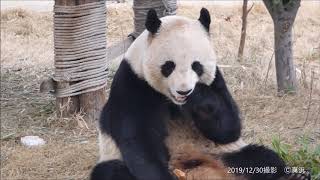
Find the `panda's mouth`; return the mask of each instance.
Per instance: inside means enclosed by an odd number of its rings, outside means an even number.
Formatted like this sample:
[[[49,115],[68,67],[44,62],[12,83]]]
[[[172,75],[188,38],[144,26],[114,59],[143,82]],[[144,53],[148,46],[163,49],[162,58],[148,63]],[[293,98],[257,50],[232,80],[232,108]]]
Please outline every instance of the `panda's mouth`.
[[[171,98],[175,104],[181,105],[185,104],[187,100],[187,96],[180,96],[178,97],[174,95],[169,91],[170,92],[170,96],[173,98]]]

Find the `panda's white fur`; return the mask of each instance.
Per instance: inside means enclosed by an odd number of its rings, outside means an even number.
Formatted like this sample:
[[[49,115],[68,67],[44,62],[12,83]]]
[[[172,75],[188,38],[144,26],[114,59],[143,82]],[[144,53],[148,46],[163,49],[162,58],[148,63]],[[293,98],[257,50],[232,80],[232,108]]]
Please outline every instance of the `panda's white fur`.
[[[125,60],[129,62],[133,70],[140,78],[145,80],[156,90],[165,95],[176,104],[179,104],[171,94],[178,97],[177,90],[181,90],[194,89],[196,83],[199,82],[210,85],[215,78],[216,64],[217,64],[216,55],[207,33],[198,20],[194,20],[178,16],[169,16],[161,18],[161,26],[157,35],[152,35],[146,30],[134,41],[125,54]],[[186,148],[212,153],[218,153],[235,151],[247,145],[241,139],[232,143],[224,145],[216,145],[211,141],[201,136],[197,129],[194,126],[191,121],[183,122],[176,120],[168,124],[169,135],[166,142],[171,155],[178,154]],[[122,159],[121,154],[113,139],[107,134],[99,132],[99,141],[100,157],[99,162],[115,159]],[[176,68],[172,74],[168,78],[164,78],[158,68],[168,60],[172,60],[177,64]],[[204,74],[199,78],[195,72],[191,69],[191,65],[195,60],[200,61],[204,68]]]
[[[168,148],[169,152],[173,158],[177,156],[185,150],[207,153],[218,154],[235,151],[240,149],[248,145],[248,144],[244,142],[241,138],[235,142],[230,143],[222,145],[220,144],[216,144],[200,135],[199,131],[198,131],[190,121],[182,121],[177,119],[167,124],[168,132],[168,136],[165,141]],[[99,158],[98,162],[102,162],[112,160],[122,160],[122,156],[119,149],[111,136],[105,133],[98,131],[99,153]]]
[[[99,158],[98,162],[102,162],[107,161],[118,159],[118,160],[122,160],[122,156],[119,149],[111,136],[105,133],[102,133],[99,129],[98,133],[99,151]]]
[[[184,104],[176,100],[183,97],[176,92],[179,91],[193,90],[197,82],[199,82],[210,85],[214,79],[216,68],[216,55],[210,41],[208,34],[198,20],[194,20],[178,16],[169,16],[161,18],[161,22],[162,22],[157,34],[153,35],[146,30],[136,39],[130,47],[125,55],[125,59],[129,62],[135,73],[141,78],[145,80],[156,90],[165,95],[178,105]],[[164,78],[159,69],[160,66],[164,64],[168,60],[172,61],[176,64],[176,68],[168,78]],[[194,61],[200,61],[204,69],[204,74],[199,78],[197,74],[191,69],[191,66]]]
[[[158,33],[154,36],[146,30],[134,41],[125,54],[125,60],[129,62],[133,70],[140,78],[145,80],[156,90],[170,98],[175,103],[179,104],[171,94],[179,97],[175,90],[181,90],[194,89],[195,84],[199,81],[208,85],[211,84],[214,79],[216,64],[216,56],[208,36],[199,21],[177,16],[168,16],[160,19],[162,23]],[[99,131],[99,147],[100,155],[99,162],[115,159],[122,159],[121,154],[113,139],[108,135]],[[181,144],[187,145],[181,142],[189,142],[198,137],[187,137],[191,135],[180,132],[171,132],[169,137],[167,143],[169,146]],[[169,78],[164,78],[158,68],[168,60],[172,60],[177,64],[177,68]],[[204,69],[204,75],[199,79],[195,72],[191,68],[191,63],[196,60],[200,61],[203,65]],[[192,136],[196,136],[196,133],[192,133]],[[176,126],[174,123],[172,126]],[[187,127],[182,129],[187,129]]]
[[[216,55],[207,32],[205,30],[199,21],[179,16],[167,16],[160,19],[162,22],[157,34],[153,35],[146,30],[136,39],[125,54],[125,58],[130,64],[134,71],[140,78],[145,80],[156,90],[165,95],[175,103],[180,105],[172,95],[179,97],[176,91],[179,90],[183,91],[190,89],[194,89],[195,85],[199,82],[209,85],[214,81],[217,62]],[[190,120],[183,122],[176,120],[168,124],[169,134],[166,143],[172,155],[177,154],[185,148],[191,148],[212,153],[231,152],[247,145],[240,139],[236,142],[225,145],[216,145],[211,141],[201,136]],[[164,78],[158,68],[168,60],[176,62],[176,68],[168,78]],[[204,74],[199,78],[195,72],[191,69],[191,65],[195,60],[200,61],[204,68]]]
[[[150,179],[169,180],[173,179],[171,172],[174,168],[170,161],[186,151],[202,152],[206,154],[221,154],[221,163],[232,164],[241,166],[241,161],[249,159],[250,165],[262,164],[267,160],[266,164],[275,163],[275,165],[283,166],[282,162],[271,150],[253,145],[248,145],[239,138],[241,127],[238,109],[227,88],[220,72],[217,67],[217,59],[208,33],[210,22],[210,15],[206,9],[201,9],[199,20],[192,20],[184,17],[170,16],[158,19],[154,10],[147,14],[151,16],[150,24],[158,29],[146,30],[135,40],[126,53],[123,62],[116,74],[112,85],[109,99],[102,113],[99,130],[99,139],[100,159],[91,176],[93,180],[100,179]],[[162,74],[161,67],[168,61],[175,62],[175,68],[168,77]],[[186,103],[184,94],[182,97],[178,91],[188,92],[194,95],[194,102],[181,106]],[[197,60],[203,68],[200,76],[192,67]],[[194,108],[203,107],[214,106],[199,113]],[[218,145],[213,142],[217,140],[225,145]],[[265,157],[260,157],[259,152],[264,153]],[[214,108],[219,111],[215,113],[210,108]],[[256,153],[253,157],[249,157],[252,153]],[[168,154],[171,159],[166,159]],[[192,93],[193,89],[197,93]]]

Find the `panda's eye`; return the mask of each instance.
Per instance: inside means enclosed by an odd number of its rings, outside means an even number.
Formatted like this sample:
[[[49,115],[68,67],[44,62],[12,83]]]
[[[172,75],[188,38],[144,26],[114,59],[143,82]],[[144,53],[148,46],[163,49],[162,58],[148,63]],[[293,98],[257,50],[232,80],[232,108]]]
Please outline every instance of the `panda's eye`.
[[[192,67],[193,71],[195,71],[198,76],[201,76],[203,73],[204,72],[202,64],[201,65],[199,61],[196,61],[192,63]]]
[[[165,77],[169,77],[169,76],[173,71],[175,68],[175,63],[172,61],[166,61],[165,64],[164,63],[161,67],[161,72]]]

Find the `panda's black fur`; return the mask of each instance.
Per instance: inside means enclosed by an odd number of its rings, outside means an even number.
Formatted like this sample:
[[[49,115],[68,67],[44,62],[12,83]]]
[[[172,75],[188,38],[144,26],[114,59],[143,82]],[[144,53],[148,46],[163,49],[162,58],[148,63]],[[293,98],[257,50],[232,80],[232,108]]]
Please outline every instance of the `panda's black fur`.
[[[195,124],[205,137],[219,144],[226,144],[238,140],[241,134],[241,121],[239,115],[239,111],[237,106],[228,90],[225,82],[219,68],[217,68],[214,82],[209,86],[209,87],[203,84],[197,84],[194,91],[188,98],[188,100],[185,106],[190,111]]]
[[[199,19],[198,19],[205,28],[207,31],[208,33],[210,29],[210,27],[211,19],[210,14],[208,10],[204,8],[202,8],[200,12],[200,16]]]
[[[218,144],[226,144],[231,143],[239,139],[241,134],[241,123],[237,106],[229,92],[225,82],[219,69],[217,67],[214,81],[209,85],[198,83],[190,96],[188,96],[187,103],[181,106],[176,105],[169,100],[166,96],[156,90],[146,81],[138,76],[126,58],[121,63],[114,77],[108,101],[103,108],[99,124],[99,133],[109,136],[115,143],[120,152],[122,159],[110,159],[106,161],[99,162],[94,168],[91,174],[91,180],[171,180],[176,179],[175,175],[169,170],[169,163],[171,155],[168,150],[165,141],[168,135],[168,130],[166,125],[172,118],[186,115],[191,117],[191,120],[202,135],[211,141]],[[225,166],[244,167],[261,167],[268,166],[279,167],[278,173],[265,175],[261,174],[245,174],[244,177],[251,180],[260,179],[260,180],[277,179],[283,175],[282,170],[286,164],[272,151],[262,146],[248,145],[236,152],[226,153],[222,153],[222,161]],[[148,12],[148,19],[145,25],[152,35],[156,33],[160,25],[154,10]],[[199,20],[205,29],[209,30],[210,20],[210,16],[207,10],[203,8]]]
[[[125,163],[133,173],[137,179],[171,179],[171,175],[167,170],[168,168],[166,163],[169,157],[167,150],[163,143],[166,133],[165,125],[162,119],[165,114],[168,114],[166,107],[168,100],[162,95],[150,87],[147,82],[138,78],[134,73],[127,62],[123,60],[117,72],[114,77],[108,102],[103,109],[100,124],[102,132],[110,135],[115,141],[121,152]],[[92,179],[102,179],[99,177],[95,177],[95,170],[92,175]],[[110,179],[118,179],[114,177]]]
[[[286,166],[283,160],[279,158],[277,154],[263,146],[253,145],[249,145],[236,152],[228,153],[224,154],[222,160],[227,167],[231,167],[236,169],[243,168],[243,169],[247,168],[248,170],[246,174],[249,179],[253,180],[274,179],[278,179],[286,175],[284,171],[285,166]],[[274,168],[278,171],[274,173],[268,173],[254,172],[255,170],[260,169],[267,168]],[[243,174],[238,172],[238,176]]]

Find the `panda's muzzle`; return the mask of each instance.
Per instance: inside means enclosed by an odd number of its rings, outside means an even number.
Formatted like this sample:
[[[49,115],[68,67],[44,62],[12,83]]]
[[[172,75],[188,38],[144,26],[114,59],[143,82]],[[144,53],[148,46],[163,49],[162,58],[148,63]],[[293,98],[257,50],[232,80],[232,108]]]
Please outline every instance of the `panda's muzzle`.
[[[191,88],[190,90],[184,91],[176,91],[177,93],[183,96],[188,96],[192,90]]]
[[[183,91],[175,91],[175,93],[171,93],[170,91],[170,95],[171,95],[174,102],[175,103],[181,105],[186,103],[187,99],[187,98],[193,91],[193,89],[189,89],[191,90]],[[177,95],[174,95],[175,94]]]

